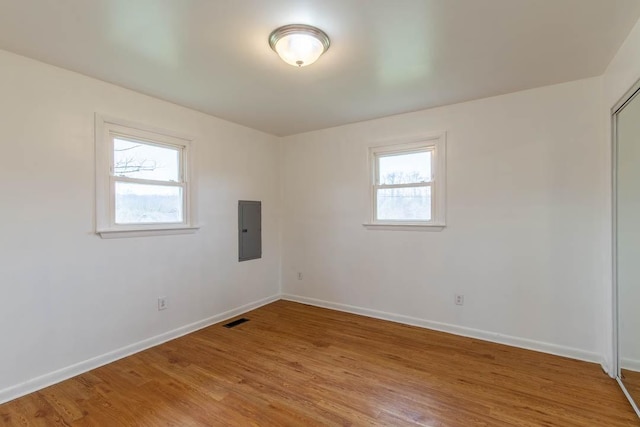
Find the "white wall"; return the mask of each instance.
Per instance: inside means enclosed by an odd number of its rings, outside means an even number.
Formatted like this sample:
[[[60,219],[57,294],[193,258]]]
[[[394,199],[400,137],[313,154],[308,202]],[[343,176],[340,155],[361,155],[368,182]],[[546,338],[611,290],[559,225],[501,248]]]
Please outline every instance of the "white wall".
[[[640,77],[640,27],[640,20],[634,27],[625,41],[609,65],[603,76],[603,103],[601,115],[606,136],[602,145],[602,164],[611,172],[611,109]],[[600,350],[604,356],[606,368],[611,375],[615,375],[613,360],[613,319],[611,245],[610,238],[602,248],[602,257],[607,266],[602,279],[604,284],[600,296],[602,309],[600,325],[600,333],[601,337]],[[611,236],[611,191],[608,191],[604,206],[605,218],[602,224],[602,235]],[[607,188],[611,189],[611,174],[609,173],[606,178]]]
[[[607,168],[600,158],[605,137],[601,115],[601,78],[579,81],[298,135],[284,139],[283,156],[283,292],[298,300],[362,312],[600,362],[599,324],[601,317],[602,278],[606,267],[600,249],[608,237],[602,234]],[[380,141],[447,130],[447,228],[441,232],[371,231],[362,227],[368,216],[367,146]],[[454,293],[465,294],[465,306],[454,306]],[[297,280],[296,272],[303,272],[303,280]]]
[[[36,378],[144,340],[279,293],[280,246],[279,239],[279,142],[277,138],[134,92],[15,55],[0,50],[0,196],[2,200],[0,238],[0,402],[36,386],[92,366],[95,361],[41,379]],[[196,208],[201,228],[196,234],[188,235],[103,240],[94,234],[94,111],[194,136],[197,180]],[[237,262],[237,203],[238,199],[263,200],[263,259],[241,263]],[[157,296],[168,296],[168,310],[157,311]]]

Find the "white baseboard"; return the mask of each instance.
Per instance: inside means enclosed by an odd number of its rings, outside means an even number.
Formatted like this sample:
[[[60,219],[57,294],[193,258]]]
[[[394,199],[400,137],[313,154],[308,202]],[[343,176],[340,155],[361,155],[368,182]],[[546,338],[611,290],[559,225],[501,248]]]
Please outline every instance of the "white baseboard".
[[[370,317],[449,333],[507,345],[551,354],[601,364],[603,360],[599,354],[569,347],[492,332],[422,319],[339,303],[287,294],[282,294],[281,299],[331,309]]]
[[[488,341],[596,363],[602,363],[601,357],[595,353],[573,348],[491,332],[397,314],[305,297],[283,294],[265,298],[176,329],[141,341],[32,379],[17,385],[0,390],[0,404],[7,402],[123,358],[193,332],[247,312],[280,299],[391,321]],[[636,363],[640,369],[640,361],[631,361]]]
[[[635,359],[623,358],[622,358],[620,362],[620,365],[622,369],[626,369],[638,372],[640,372],[640,360]]]
[[[139,352],[220,322],[247,312],[280,299],[280,295],[274,295],[236,308],[202,320],[132,344],[107,353],[46,374],[16,385],[0,390],[0,404],[1,404],[76,376],[91,370]]]

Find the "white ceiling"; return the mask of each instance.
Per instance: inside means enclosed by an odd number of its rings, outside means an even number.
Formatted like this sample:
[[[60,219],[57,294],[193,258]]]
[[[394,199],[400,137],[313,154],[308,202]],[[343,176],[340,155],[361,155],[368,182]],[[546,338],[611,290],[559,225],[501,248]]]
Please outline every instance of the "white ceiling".
[[[286,135],[587,77],[601,74],[640,15],[640,0],[56,0],[0,0],[0,48],[4,49],[170,101],[276,135]],[[332,47],[315,65],[299,69],[283,63],[268,46],[267,37],[275,27],[294,22],[318,26],[330,35]]]

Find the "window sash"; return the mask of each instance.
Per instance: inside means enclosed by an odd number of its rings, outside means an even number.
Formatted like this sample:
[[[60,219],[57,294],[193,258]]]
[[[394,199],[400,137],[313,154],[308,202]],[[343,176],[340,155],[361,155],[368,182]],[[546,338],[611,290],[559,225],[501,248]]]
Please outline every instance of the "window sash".
[[[381,178],[380,175],[380,158],[391,157],[410,154],[431,153],[430,170],[431,172],[430,181],[416,181],[412,183],[402,184],[403,185],[414,185],[429,182],[434,182],[435,174],[435,147],[422,147],[418,148],[410,149],[379,150],[374,153],[375,164],[374,167],[375,174],[374,181],[375,185],[380,185]],[[401,185],[399,184],[385,184],[388,185]]]
[[[186,175],[186,165],[185,146],[162,142],[153,141],[143,138],[136,137],[120,132],[109,132],[109,221],[111,227],[126,228],[133,228],[141,226],[164,226],[187,225],[189,222],[189,212]],[[131,183],[145,185],[181,188],[182,222],[145,222],[122,224],[116,222],[116,182]],[[114,170],[114,160],[115,140],[116,138],[162,148],[170,148],[178,151],[178,173],[179,181],[165,180],[158,180],[137,178],[115,175]]]
[[[124,227],[151,226],[176,225],[184,225],[188,224],[188,202],[186,193],[187,189],[186,183],[167,182],[135,179],[131,178],[119,177],[112,176],[110,180],[110,193],[109,197],[110,211],[110,222],[111,226]],[[124,224],[116,222],[116,190],[115,192],[116,182],[123,182],[132,183],[162,187],[168,187],[181,188],[182,221],[178,222],[144,222],[128,223]]]
[[[436,199],[435,190],[436,187],[434,181],[429,182],[412,184],[379,185],[374,185],[372,189],[373,194],[372,198],[373,204],[373,222],[396,223],[429,223],[434,221],[435,207],[435,203]],[[430,220],[398,219],[379,219],[378,210],[378,190],[383,189],[415,188],[422,188],[427,187],[431,188]]]
[[[374,183],[372,187],[373,222],[396,223],[429,223],[435,220],[434,216],[436,211],[435,205],[436,201],[435,188],[436,190],[435,169],[436,148],[432,146],[428,147],[422,147],[406,149],[399,149],[395,147],[384,147],[374,153]],[[379,219],[378,210],[378,190],[383,189],[418,188],[430,187],[431,191],[430,216],[431,220],[414,220],[392,219]],[[380,158],[409,154],[427,153],[425,152],[431,152],[431,174],[430,181],[421,181],[413,183],[395,184],[380,184],[381,179],[380,174]]]
[[[124,182],[134,182],[151,185],[160,185],[172,183],[172,184],[179,183],[184,184],[186,183],[185,174],[185,147],[181,145],[177,145],[168,143],[162,143],[150,141],[116,132],[109,132],[109,173],[110,177],[115,178]],[[117,175],[115,174],[114,165],[115,140],[116,138],[125,140],[131,142],[154,146],[156,147],[172,149],[178,151],[178,175],[179,181],[165,180],[157,180],[134,178]]]

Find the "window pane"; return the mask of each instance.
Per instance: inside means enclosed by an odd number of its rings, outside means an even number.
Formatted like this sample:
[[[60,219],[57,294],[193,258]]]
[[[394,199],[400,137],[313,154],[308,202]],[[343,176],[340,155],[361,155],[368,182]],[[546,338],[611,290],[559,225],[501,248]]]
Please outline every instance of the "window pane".
[[[379,176],[379,184],[383,185],[398,184],[407,184],[425,182],[431,182],[431,171],[432,151],[421,152],[391,155],[387,155],[379,157],[379,166],[378,170]]]
[[[431,187],[415,187],[413,188],[403,188],[381,189],[377,189],[377,220],[427,221],[431,220]]]
[[[115,182],[115,223],[120,224],[163,223],[183,223],[183,196],[181,187],[173,187],[153,185],[146,185],[131,183]]]
[[[179,148],[163,147],[118,138],[114,138],[114,175],[134,178],[177,182],[179,179]]]

